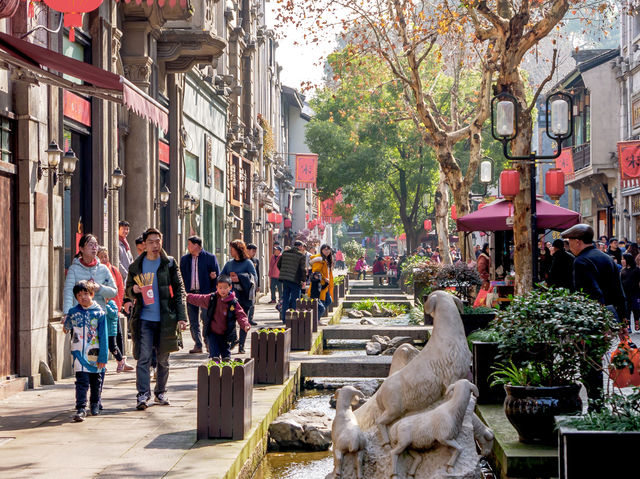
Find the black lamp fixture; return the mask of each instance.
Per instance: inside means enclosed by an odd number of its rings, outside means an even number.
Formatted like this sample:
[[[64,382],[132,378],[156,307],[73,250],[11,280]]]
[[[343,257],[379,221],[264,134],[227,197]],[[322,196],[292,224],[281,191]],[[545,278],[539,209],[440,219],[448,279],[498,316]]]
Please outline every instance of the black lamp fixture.
[[[62,158],[63,168],[64,186],[66,190],[70,189],[72,177],[75,171],[78,159],[73,150],[70,147],[64,154]]]
[[[198,208],[199,202],[197,199],[187,192],[186,192],[183,198],[182,208],[178,208],[178,213],[180,217],[183,217],[194,212]]]
[[[493,183],[494,161],[492,158],[484,156],[481,161],[478,170],[478,178],[479,182],[483,185],[484,189],[483,193],[479,194],[469,193],[469,198],[473,200],[474,199],[480,199],[484,198],[487,194],[487,189],[489,184]]]
[[[110,188],[106,182],[104,185],[104,197],[107,198],[110,191],[118,191],[122,187],[124,180],[125,176],[121,169],[117,166],[113,171],[111,175],[111,186]]]
[[[44,170],[47,170],[52,179],[54,186],[57,182],[57,178],[58,174],[57,169],[60,163],[63,152],[59,147],[56,141],[52,140],[45,151],[47,155],[47,166],[43,165],[40,159],[38,159],[37,170],[37,177],[39,182],[42,178]]]
[[[171,193],[166,184],[160,189],[159,195],[159,199],[155,200],[154,203],[154,210],[155,210],[159,207],[166,207],[169,201]]]
[[[510,144],[519,134],[518,129],[520,110],[520,105],[517,99],[510,93],[503,91],[493,98],[491,104],[491,131],[493,138],[502,143],[504,156],[513,162],[522,162],[530,165],[531,169],[530,179],[531,199],[530,219],[532,236],[532,274],[534,284],[538,279],[538,258],[536,196],[536,161],[545,160],[554,160],[562,154],[562,144],[572,136],[573,130],[573,104],[572,97],[567,93],[558,91],[550,94],[546,100],[546,133],[548,137],[556,142],[557,148],[552,155],[538,155],[534,153],[524,156],[511,155]],[[527,110],[526,114],[531,114]]]

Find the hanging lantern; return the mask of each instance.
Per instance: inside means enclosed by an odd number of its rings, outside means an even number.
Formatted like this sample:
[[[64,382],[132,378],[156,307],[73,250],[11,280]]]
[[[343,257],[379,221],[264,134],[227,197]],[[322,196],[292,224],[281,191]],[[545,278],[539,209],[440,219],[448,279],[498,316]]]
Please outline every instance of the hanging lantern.
[[[451,206],[451,216],[453,220],[457,220],[457,209],[455,204]]]
[[[69,39],[71,42],[75,41],[75,27],[82,27],[82,17],[83,13],[88,13],[98,8],[103,2],[103,0],[43,0],[49,7],[64,14],[64,26],[69,28]]]
[[[545,175],[545,192],[553,201],[557,201],[564,193],[565,180],[563,170],[556,168],[554,168],[547,171]]]
[[[292,226],[292,221],[289,219],[284,219],[284,228],[291,228]]]
[[[276,223],[276,213],[274,212],[272,212],[267,215],[267,221],[270,223]]]
[[[518,193],[520,189],[520,179],[519,172],[514,169],[508,169],[502,171],[500,177],[500,186],[503,197],[509,201],[513,200]]]
[[[431,231],[432,227],[432,221],[428,219],[424,221],[424,229],[427,231]]]

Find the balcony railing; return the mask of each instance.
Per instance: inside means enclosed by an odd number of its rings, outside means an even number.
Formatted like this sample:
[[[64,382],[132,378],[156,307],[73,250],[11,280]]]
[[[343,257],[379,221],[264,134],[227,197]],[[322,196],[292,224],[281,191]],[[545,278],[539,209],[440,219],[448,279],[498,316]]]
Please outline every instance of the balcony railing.
[[[578,146],[573,147],[573,156],[574,170],[577,171],[587,167],[591,165],[590,150],[590,143],[585,143]]]

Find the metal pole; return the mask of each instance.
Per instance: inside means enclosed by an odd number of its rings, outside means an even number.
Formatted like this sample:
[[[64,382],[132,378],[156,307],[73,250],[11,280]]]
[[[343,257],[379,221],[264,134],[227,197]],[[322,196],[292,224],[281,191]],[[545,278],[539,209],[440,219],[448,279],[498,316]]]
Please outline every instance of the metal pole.
[[[536,203],[537,199],[536,190],[536,175],[535,154],[531,154],[531,178],[530,182],[531,188],[531,224],[532,246],[532,280],[534,287],[538,280],[538,248],[537,225],[537,207]]]

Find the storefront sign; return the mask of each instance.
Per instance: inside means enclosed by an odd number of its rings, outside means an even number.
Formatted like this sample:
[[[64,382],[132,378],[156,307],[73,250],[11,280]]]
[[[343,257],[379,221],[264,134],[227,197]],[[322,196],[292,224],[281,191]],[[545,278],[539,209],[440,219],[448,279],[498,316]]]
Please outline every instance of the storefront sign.
[[[296,154],[296,187],[299,188],[316,187],[318,155],[312,154]]]
[[[640,128],[640,95],[632,100],[632,127],[635,131],[636,128]]]
[[[563,149],[560,155],[556,160],[556,168],[559,168],[564,173],[565,177],[565,182],[574,178],[573,150],[572,147],[563,148]]]
[[[212,172],[213,150],[213,140],[211,136],[205,134],[205,185],[209,187],[212,185]]]
[[[592,186],[592,190],[596,203],[598,209],[603,209],[608,208],[612,206],[612,200],[610,194],[606,190],[603,184],[599,182],[595,182]]]
[[[170,145],[162,141],[158,141],[158,149],[159,161],[168,165],[170,164]]]
[[[618,142],[618,155],[622,181],[626,180],[638,178],[640,177],[640,141],[630,141],[626,142]]]
[[[63,110],[64,116],[86,126],[91,127],[91,102],[75,94],[65,90],[63,100]]]

